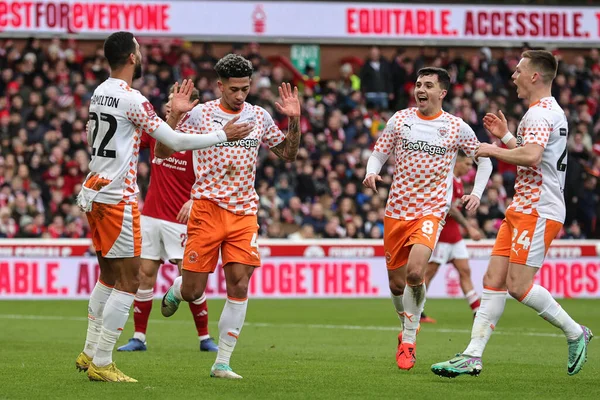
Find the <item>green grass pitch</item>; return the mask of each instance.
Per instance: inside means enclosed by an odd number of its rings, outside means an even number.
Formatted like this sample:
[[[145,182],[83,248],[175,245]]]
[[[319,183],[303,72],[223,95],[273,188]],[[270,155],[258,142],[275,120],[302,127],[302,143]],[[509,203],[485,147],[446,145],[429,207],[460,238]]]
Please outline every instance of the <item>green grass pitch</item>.
[[[465,300],[428,300],[427,313],[439,320],[436,325],[424,325],[418,338],[417,364],[410,372],[401,371],[394,365],[398,322],[390,299],[320,300],[251,300],[245,325],[232,360],[232,368],[245,378],[239,382],[208,378],[215,354],[199,353],[197,339],[189,311],[184,305],[171,320],[160,317],[159,302],[155,303],[148,330],[148,351],[141,353],[115,353],[115,361],[124,372],[139,380],[139,384],[113,384],[89,382],[86,375],[75,370],[74,361],[83,346],[86,330],[86,301],[0,301],[0,399],[192,399],[396,399],[600,399],[600,300],[562,300],[561,304],[576,320],[589,326],[599,337],[591,342],[587,365],[577,376],[569,377],[566,372],[567,346],[561,332],[538,317],[535,312],[511,299],[484,356],[484,369],[480,377],[439,378],[430,372],[431,363],[445,360],[464,349],[469,339],[472,319]],[[211,334],[217,337],[217,322],[224,302],[210,299],[209,304]],[[118,345],[125,343],[132,334],[133,322],[131,317]]]

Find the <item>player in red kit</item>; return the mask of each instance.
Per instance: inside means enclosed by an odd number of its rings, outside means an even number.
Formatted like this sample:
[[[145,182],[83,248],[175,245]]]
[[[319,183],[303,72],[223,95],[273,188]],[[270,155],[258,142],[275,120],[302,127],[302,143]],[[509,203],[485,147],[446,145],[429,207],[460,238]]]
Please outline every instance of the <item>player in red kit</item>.
[[[187,237],[187,222],[191,206],[190,193],[195,180],[192,155],[190,151],[176,152],[166,159],[155,162],[154,151],[156,140],[144,132],[141,139],[141,148],[150,148],[150,159],[153,160],[151,168],[151,179],[141,217],[142,243],[140,276],[139,274],[140,285],[134,299],[134,335],[126,345],[119,347],[117,351],[146,351],[146,333],[149,317],[152,309],[155,285],[159,268],[162,262],[171,260],[177,264],[180,270]],[[205,295],[197,300],[189,303],[200,342],[200,350],[216,352],[218,348],[208,334],[208,309]],[[172,90],[166,108],[166,119],[170,115]],[[190,101],[195,101],[200,95],[195,88]]]
[[[465,229],[473,240],[481,240],[481,233],[475,228],[469,225],[462,213],[460,204],[464,195],[464,189],[461,177],[468,173],[473,165],[473,160],[461,151],[457,156],[457,160],[454,168],[452,205],[436,246],[433,252],[426,271],[425,282],[427,287],[437,272],[439,266],[451,262],[459,273],[461,288],[473,312],[476,313],[480,304],[480,299],[473,286],[470,268],[468,260],[469,256],[467,248],[461,234],[459,225]],[[421,318],[421,323],[435,323],[436,321],[422,313]],[[482,182],[475,188],[484,188],[486,182]],[[474,190],[476,196],[481,198],[482,194]]]

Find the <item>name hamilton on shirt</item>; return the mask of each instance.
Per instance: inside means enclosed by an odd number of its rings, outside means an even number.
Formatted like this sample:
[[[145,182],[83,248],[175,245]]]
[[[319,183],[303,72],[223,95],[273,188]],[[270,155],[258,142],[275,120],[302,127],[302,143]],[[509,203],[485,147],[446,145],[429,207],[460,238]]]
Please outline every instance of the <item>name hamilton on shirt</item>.
[[[105,106],[114,108],[118,108],[120,99],[111,96],[97,95],[93,95],[90,101],[91,105]]]

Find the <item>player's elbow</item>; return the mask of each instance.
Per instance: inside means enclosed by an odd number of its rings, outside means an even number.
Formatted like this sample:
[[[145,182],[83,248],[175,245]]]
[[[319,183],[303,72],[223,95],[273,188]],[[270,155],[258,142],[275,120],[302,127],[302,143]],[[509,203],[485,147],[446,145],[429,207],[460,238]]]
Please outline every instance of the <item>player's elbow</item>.
[[[524,161],[524,166],[529,167],[533,167],[537,165],[541,162],[542,158],[542,153],[533,153],[535,154],[530,154]]]
[[[175,151],[176,150],[172,149],[165,145],[160,143],[156,143],[158,144],[155,147],[155,156],[158,158],[164,159],[170,157]]]

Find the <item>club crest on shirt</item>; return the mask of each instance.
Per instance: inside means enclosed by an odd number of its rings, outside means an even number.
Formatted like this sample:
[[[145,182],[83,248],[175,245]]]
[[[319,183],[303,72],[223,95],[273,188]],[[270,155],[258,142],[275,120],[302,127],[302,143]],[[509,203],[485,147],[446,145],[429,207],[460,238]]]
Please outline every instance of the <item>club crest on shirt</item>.
[[[154,109],[154,108],[150,102],[147,101],[142,104],[142,105],[147,115],[152,118],[156,117],[156,113]]]
[[[438,130],[438,135],[441,137],[446,137],[448,134],[448,129],[445,127],[440,127]]]

